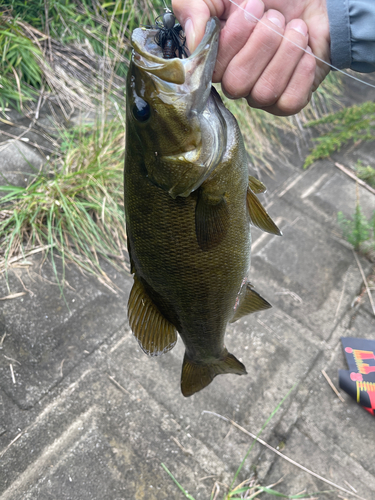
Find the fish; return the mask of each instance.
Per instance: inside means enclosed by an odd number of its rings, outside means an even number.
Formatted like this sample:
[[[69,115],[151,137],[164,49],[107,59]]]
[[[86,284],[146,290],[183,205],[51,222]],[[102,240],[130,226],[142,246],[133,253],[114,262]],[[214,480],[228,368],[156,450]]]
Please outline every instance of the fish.
[[[251,245],[250,224],[274,234],[282,234],[255,196],[267,189],[260,181],[249,175],[244,142],[235,117],[227,110],[211,82],[217,54],[220,26],[218,18],[211,18],[207,23],[204,37],[194,52],[187,58],[163,59],[162,50],[155,41],[157,30],[137,28],[132,33],[132,54],[127,77],[126,132],[126,148],[124,178],[124,203],[129,259],[134,281],[128,300],[129,325],[142,350],[150,356],[157,356],[172,349],[180,336],[185,346],[181,378],[182,395],[188,397],[208,386],[218,374],[246,374],[246,368],[224,345],[226,326],[245,315],[272,307],[248,281]]]

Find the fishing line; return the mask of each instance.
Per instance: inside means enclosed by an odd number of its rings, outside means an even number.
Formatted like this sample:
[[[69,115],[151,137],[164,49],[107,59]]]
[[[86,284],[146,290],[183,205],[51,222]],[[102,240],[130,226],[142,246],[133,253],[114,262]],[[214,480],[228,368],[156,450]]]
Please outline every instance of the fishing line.
[[[163,0],[164,5],[164,9],[166,13],[171,12],[172,12],[168,7],[166,4],[165,0]]]
[[[268,25],[263,21],[252,14],[239,5],[233,0],[229,0],[230,2],[244,12],[248,16],[250,16],[258,22],[265,26],[272,31],[308,54],[312,56],[317,60],[327,65],[334,70],[346,76],[366,85],[375,89],[375,85],[364,81],[359,78],[352,75],[338,68],[327,62],[323,59],[310,52],[280,33],[275,29]]]

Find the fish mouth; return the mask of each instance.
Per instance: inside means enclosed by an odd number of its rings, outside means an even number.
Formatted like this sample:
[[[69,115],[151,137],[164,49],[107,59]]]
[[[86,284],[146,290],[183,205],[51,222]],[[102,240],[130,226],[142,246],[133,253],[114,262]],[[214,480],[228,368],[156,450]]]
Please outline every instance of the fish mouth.
[[[176,120],[186,133],[187,140],[179,143],[179,150],[170,154],[162,153],[158,155],[158,161],[163,163],[166,169],[184,168],[190,173],[179,177],[176,183],[168,186],[168,193],[173,198],[179,196],[186,197],[200,186],[220,162],[226,146],[226,127],[221,114],[217,112],[217,107],[214,98],[210,98],[213,72],[215,67],[220,35],[220,21],[216,18],[210,18],[206,25],[204,37],[193,53],[187,58],[162,59],[162,50],[154,40],[159,30],[151,29],[137,29],[133,31],[132,42],[133,47],[132,60],[136,70],[134,73],[140,93],[146,102],[161,104],[166,111],[166,121]],[[158,186],[157,176],[153,179]]]
[[[155,37],[159,30],[139,28],[133,31],[132,40],[133,52],[132,59],[134,64],[140,69],[158,78],[158,86],[167,92],[171,84],[187,87],[185,90],[191,92],[197,89],[207,88],[207,93],[209,94],[213,72],[216,61],[220,29],[220,21],[215,17],[207,21],[204,37],[196,49],[189,57],[182,59],[177,58],[169,59],[163,59],[162,54],[162,49],[156,44]],[[181,93],[185,93],[183,88],[179,88]]]

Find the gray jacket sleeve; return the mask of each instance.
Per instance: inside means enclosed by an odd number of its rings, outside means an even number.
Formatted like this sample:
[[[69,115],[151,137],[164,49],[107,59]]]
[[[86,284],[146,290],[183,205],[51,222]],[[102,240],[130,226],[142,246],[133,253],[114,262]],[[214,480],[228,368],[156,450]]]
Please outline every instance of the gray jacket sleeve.
[[[339,69],[350,68],[359,72],[375,72],[375,0],[327,0],[327,6],[329,19],[331,43],[331,61],[332,65]]]

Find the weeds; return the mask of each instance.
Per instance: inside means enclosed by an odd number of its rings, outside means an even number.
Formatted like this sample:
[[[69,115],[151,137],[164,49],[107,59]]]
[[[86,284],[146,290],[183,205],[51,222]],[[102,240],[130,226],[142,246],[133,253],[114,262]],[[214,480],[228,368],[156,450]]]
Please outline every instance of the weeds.
[[[375,108],[375,102],[365,102],[365,103],[349,107],[320,119],[311,121],[304,126],[309,127],[317,127],[321,130],[326,131],[322,136],[314,140],[317,144],[307,157],[304,164],[305,169],[314,162],[320,159],[326,158],[336,151],[339,151],[341,147],[351,141],[354,142],[368,140],[373,140],[375,137],[375,123],[373,119]],[[329,130],[323,126],[329,126]]]
[[[241,500],[245,499],[250,500],[256,498],[262,493],[266,493],[276,497],[290,499],[305,499],[307,498],[305,493],[294,495],[289,495],[283,494],[272,488],[276,485],[271,485],[266,487],[258,485],[253,480],[246,480],[233,489],[227,494],[225,496],[223,500]],[[189,500],[195,500],[195,498],[186,491],[169,470],[164,463],[161,463],[162,468],[166,471],[176,485]],[[217,496],[214,491],[211,495],[210,500],[216,500]]]
[[[346,219],[342,212],[338,212],[338,223],[343,233],[344,238],[350,243],[351,243],[356,251],[359,251],[361,243],[368,240],[370,236],[370,227],[371,227],[366,218],[363,214],[361,208],[359,204],[357,204],[354,212],[353,219]]]
[[[0,0],[0,8],[16,19],[21,19],[47,35],[59,40],[65,44],[84,43],[86,38],[89,38],[95,53],[99,55],[104,55],[106,51],[106,45],[116,46],[120,34],[129,40],[129,36],[133,29],[146,21],[150,21],[162,11],[164,5],[162,0],[155,0],[151,1],[141,0],[135,10],[133,0],[115,0],[111,2],[100,0],[81,0],[77,1],[71,0],[34,0],[30,2],[23,0]]]
[[[373,245],[375,250],[375,210],[372,217],[369,221],[363,213],[359,202],[358,187],[357,188],[357,198],[355,210],[352,219],[347,219],[342,212],[338,212],[338,223],[342,231],[344,237],[349,243],[353,245],[355,251],[359,252],[362,248],[362,244],[371,240],[371,232],[374,241]]]

